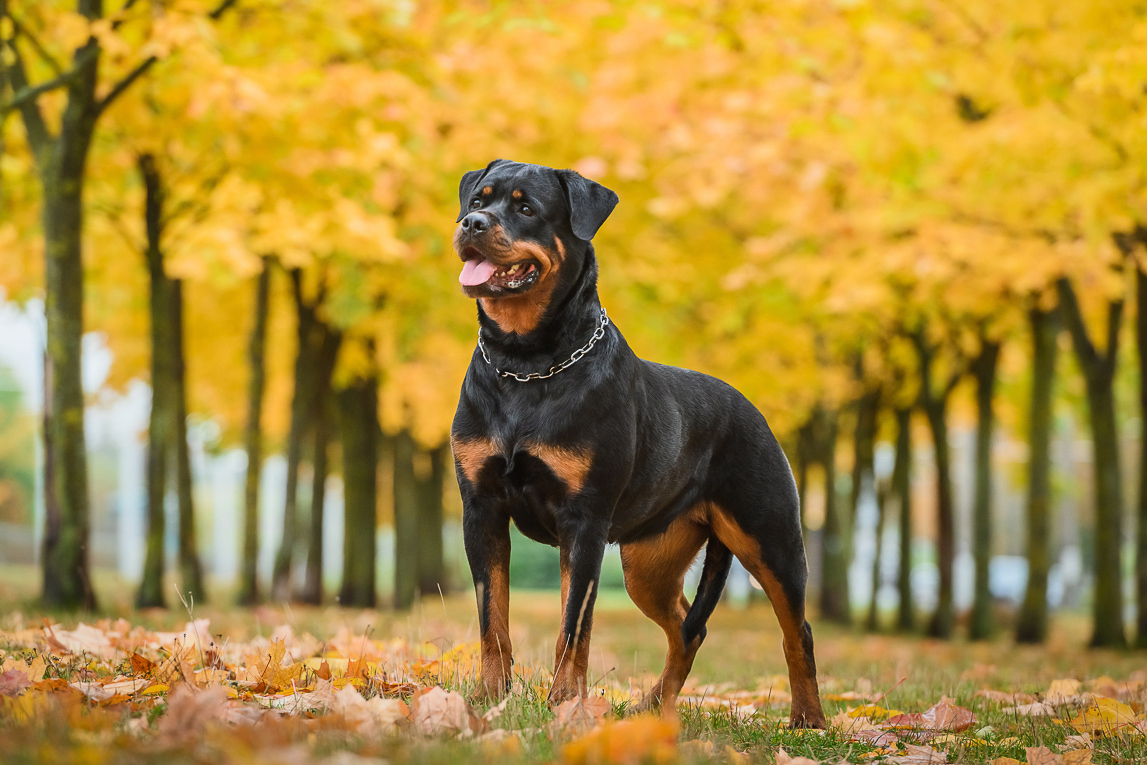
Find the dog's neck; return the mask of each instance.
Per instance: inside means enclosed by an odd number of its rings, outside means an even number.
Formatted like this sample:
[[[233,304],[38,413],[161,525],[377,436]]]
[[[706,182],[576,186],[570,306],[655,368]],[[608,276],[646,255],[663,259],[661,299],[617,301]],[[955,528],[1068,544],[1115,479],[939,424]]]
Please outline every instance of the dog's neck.
[[[587,342],[599,324],[601,307],[597,291],[597,264],[592,245],[587,243],[578,273],[571,282],[556,284],[536,326],[525,332],[506,331],[478,302],[478,316],[481,335],[492,362],[499,368],[523,372],[537,371],[544,372],[553,364],[562,360]]]

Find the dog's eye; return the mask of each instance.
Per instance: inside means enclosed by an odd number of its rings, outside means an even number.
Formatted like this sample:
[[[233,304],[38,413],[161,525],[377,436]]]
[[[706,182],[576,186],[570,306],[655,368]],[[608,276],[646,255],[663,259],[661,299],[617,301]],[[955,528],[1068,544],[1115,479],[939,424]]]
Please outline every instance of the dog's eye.
[[[519,207],[519,212],[524,215],[529,216],[533,216],[534,212],[532,208],[527,204],[521,204]]]
[[[481,201],[477,196],[471,200],[470,205],[470,210],[478,209],[481,205]]]

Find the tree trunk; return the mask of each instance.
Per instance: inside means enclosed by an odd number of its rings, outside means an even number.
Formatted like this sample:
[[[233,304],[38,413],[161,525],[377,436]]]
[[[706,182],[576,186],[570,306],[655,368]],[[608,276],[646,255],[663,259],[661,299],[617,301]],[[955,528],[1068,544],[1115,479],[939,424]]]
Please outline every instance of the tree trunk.
[[[193,597],[200,603],[206,602],[206,593],[202,578],[202,571],[197,549],[197,542],[189,448],[187,436],[186,369],[184,346],[182,280],[172,279],[171,286],[172,334],[174,341],[173,391],[174,395],[175,423],[174,444],[177,473],[177,486],[179,526],[179,561],[182,589],[185,597]]]
[[[973,640],[989,639],[993,629],[992,599],[989,584],[989,570],[992,543],[991,512],[991,449],[994,420],[992,406],[1001,343],[982,335],[980,353],[972,363],[972,370],[976,383],[977,418],[973,519],[973,549],[975,565],[975,585],[969,637]]]
[[[801,513],[802,533],[804,539],[808,540],[811,534],[806,513],[808,468],[814,461],[811,444],[811,433],[812,427],[811,420],[800,427],[797,434],[796,447],[797,466],[796,479],[798,490],[798,500]]]
[[[821,411],[818,416],[815,439],[817,458],[824,468],[825,494],[825,515],[823,533],[821,610],[822,618],[842,624],[850,623],[848,583],[848,567],[847,548],[844,536],[844,525],[836,495],[835,457],[838,422],[837,414]]]
[[[1122,497],[1118,446],[1114,407],[1114,385],[1123,300],[1109,301],[1106,347],[1101,354],[1088,336],[1074,291],[1068,279],[1064,278],[1057,282],[1064,319],[1071,334],[1074,348],[1085,378],[1092,436],[1095,477],[1094,490],[1096,512],[1095,527],[1095,550],[1096,582],[1093,606],[1094,628],[1091,644],[1098,647],[1121,647],[1126,645],[1122,616],[1121,549]]]
[[[262,463],[262,442],[261,417],[266,375],[265,347],[269,309],[271,265],[269,260],[264,260],[264,267],[257,280],[254,323],[248,349],[250,375],[248,395],[248,418],[245,436],[247,463],[245,487],[245,512],[244,535],[239,604],[249,606],[258,603],[260,599],[258,583],[259,523],[259,493]]]
[[[377,380],[372,377],[355,383],[337,393],[342,443],[345,521],[344,528],[344,557],[343,579],[339,596],[340,605],[350,607],[375,607],[375,590],[377,509],[378,421]]]
[[[879,630],[879,618],[878,597],[880,586],[880,567],[883,542],[883,532],[886,521],[888,497],[889,493],[887,483],[882,481],[877,490],[876,502],[878,515],[876,525],[875,546],[872,569],[872,582],[868,613],[864,627],[870,632],[875,632]]]
[[[423,457],[428,463],[429,474],[419,478],[417,483],[418,501],[418,556],[417,563],[419,592],[424,595],[436,595],[447,590],[444,574],[443,533],[443,520],[444,516],[443,497],[444,483],[447,463],[452,461],[449,446],[443,445],[426,453]]]
[[[414,472],[415,445],[411,433],[407,430],[402,430],[394,438],[394,478],[395,572],[394,608],[399,609],[409,609],[413,603],[418,583],[418,545],[419,523],[418,494]]]
[[[331,380],[337,360],[337,356],[342,337],[339,331],[320,325],[322,339],[317,361],[315,397],[313,402],[314,444],[311,522],[306,571],[301,599],[304,603],[317,604],[322,603],[323,537],[326,480],[328,473],[328,458]]]
[[[148,154],[138,156],[138,166],[145,190],[144,218],[147,237],[146,257],[149,276],[149,307],[151,330],[151,380],[152,396],[148,435],[147,468],[147,527],[145,563],[137,599],[137,608],[166,607],[164,586],[166,519],[165,510],[166,484],[169,468],[168,460],[175,429],[174,391],[172,385],[175,367],[171,301],[172,285],[164,270],[162,245],[163,190],[160,176],[153,157]]]
[[[1140,382],[1140,477],[1137,516],[1136,565],[1137,607],[1137,627],[1136,644],[1138,648],[1147,648],[1147,274],[1138,261],[1136,270],[1137,306],[1136,329]],[[1147,232],[1140,228],[1137,233],[1141,244],[1147,244]]]
[[[946,423],[946,416],[948,401],[961,376],[958,372],[952,373],[944,386],[938,391],[933,387],[935,354],[937,350],[929,343],[922,328],[914,336],[920,364],[920,404],[928,420],[933,437],[937,479],[937,518],[938,534],[937,549],[939,581],[937,607],[929,624],[928,633],[931,637],[950,638],[954,629],[954,613],[953,590],[955,547],[954,513],[950,469],[950,452]]]
[[[307,304],[302,291],[302,275],[300,269],[293,269],[290,273],[296,305],[297,329],[297,347],[291,421],[287,447],[287,469],[282,541],[274,562],[272,581],[272,599],[283,602],[292,596],[292,568],[296,558],[296,548],[299,544],[298,525],[299,521],[298,498],[298,475],[304,441],[312,431],[312,420],[317,348],[314,338],[317,321],[314,306]]]
[[[1018,619],[1016,641],[1022,643],[1041,643],[1046,639],[1048,628],[1047,588],[1051,557],[1051,496],[1050,483],[1051,465],[1052,397],[1059,329],[1058,310],[1042,311],[1037,306],[1029,312],[1033,348],[1029,443],[1029,479],[1027,503],[1027,555],[1029,571],[1025,596]]]
[[[54,468],[53,488],[59,512],[58,524],[49,523],[44,540],[42,601],[49,606],[95,608],[95,596],[91,585],[89,561],[90,519],[81,364],[83,324],[83,269],[82,265],[83,189],[86,162],[98,114],[95,92],[98,78],[98,44],[93,40],[78,50],[75,58],[86,57],[90,62],[79,67],[67,88],[67,101],[60,118],[57,136],[52,136],[35,101],[21,108],[28,137],[39,172],[43,194],[43,233],[45,244],[45,307],[49,355],[51,364],[50,438],[46,442],[47,456]],[[14,90],[28,86],[21,63],[17,62],[10,71]],[[99,7],[90,3],[81,3],[79,11],[90,18],[99,17]]]
[[[895,452],[895,460],[892,478],[892,493],[897,499],[899,522],[899,555],[898,588],[899,600],[897,622],[897,630],[910,631],[915,628],[915,609],[911,586],[912,540],[911,467],[912,454],[911,435],[911,408],[898,408],[896,412],[897,426],[897,438]]]

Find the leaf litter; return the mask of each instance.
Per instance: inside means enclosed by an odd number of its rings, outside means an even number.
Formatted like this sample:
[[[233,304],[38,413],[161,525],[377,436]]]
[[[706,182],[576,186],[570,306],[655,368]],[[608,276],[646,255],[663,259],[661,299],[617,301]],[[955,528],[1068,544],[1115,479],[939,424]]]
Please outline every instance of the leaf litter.
[[[62,719],[86,741],[157,752],[183,747],[203,747],[206,731],[214,741],[240,740],[243,752],[336,734],[356,736],[367,742],[389,738],[414,748],[431,742],[470,741],[482,747],[487,759],[516,758],[537,739],[548,741],[554,757],[570,765],[665,763],[703,759],[738,765],[756,754],[709,741],[681,741],[681,724],[675,716],[618,715],[641,696],[637,682],[613,683],[584,698],[570,700],[554,708],[552,721],[541,727],[514,729],[505,714],[511,697],[482,711],[457,690],[475,686],[479,662],[476,642],[447,647],[377,639],[343,628],[326,642],[281,625],[270,635],[243,642],[215,641],[207,619],[191,620],[181,632],[150,631],[121,619],[67,629],[53,623],[0,635],[0,729],[42,724],[45,719]],[[1075,679],[1056,680],[1041,694],[981,688],[972,699],[1013,718],[1038,717],[1066,731],[1057,752],[1045,746],[1025,747],[1023,759],[1008,757],[977,760],[973,755],[995,732],[990,725],[976,731],[977,714],[946,696],[920,713],[885,706],[888,692],[874,692],[868,681],[857,681],[855,689],[825,695],[846,707],[831,718],[829,731],[804,734],[834,736],[858,746],[852,760],[908,765],[986,760],[995,765],[1089,765],[1097,742],[1147,733],[1142,680],[1117,681],[1104,677],[1086,683]],[[731,684],[687,686],[679,697],[682,709],[778,729],[779,721],[766,715],[785,712],[791,699],[785,677],[771,677],[749,691]],[[779,765],[818,765],[846,760],[820,760],[776,746],[758,751]],[[547,673],[541,668],[517,667],[525,691],[545,694]],[[996,747],[1021,748],[1015,736],[995,740]],[[342,751],[340,763],[359,756]],[[365,754],[385,754],[368,746]]]

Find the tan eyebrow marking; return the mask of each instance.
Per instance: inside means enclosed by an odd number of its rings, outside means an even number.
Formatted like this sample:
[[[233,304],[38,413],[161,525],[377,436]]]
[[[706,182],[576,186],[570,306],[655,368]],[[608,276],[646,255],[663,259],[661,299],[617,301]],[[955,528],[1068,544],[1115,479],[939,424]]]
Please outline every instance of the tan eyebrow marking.
[[[522,191],[520,190],[514,190],[512,193],[512,197],[515,199],[521,199],[523,195]]]
[[[482,194],[484,195],[488,195],[492,193],[492,187],[490,186],[485,186],[482,190]]]

